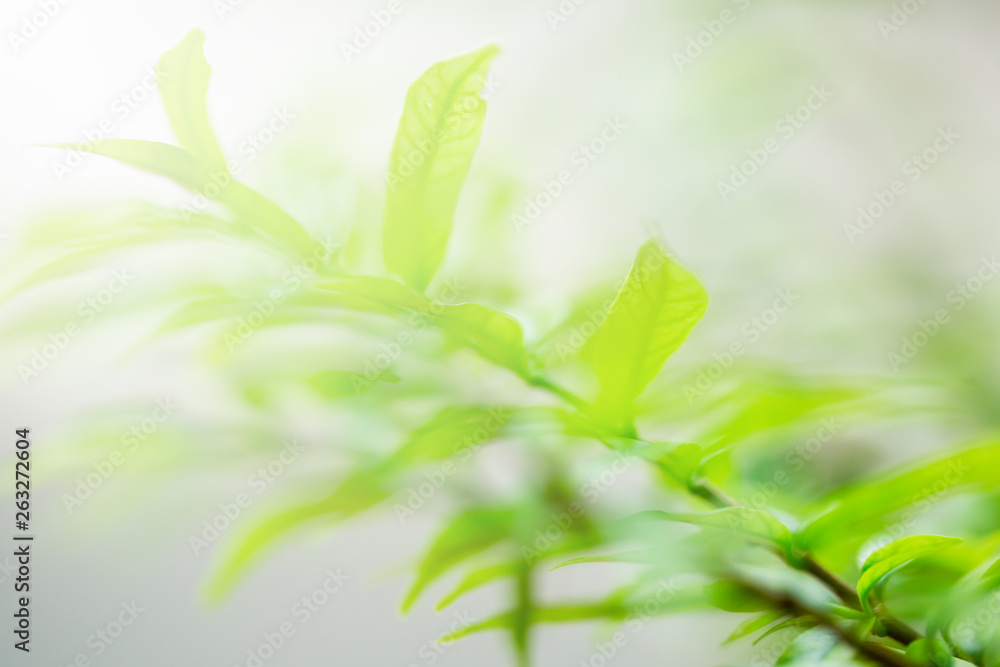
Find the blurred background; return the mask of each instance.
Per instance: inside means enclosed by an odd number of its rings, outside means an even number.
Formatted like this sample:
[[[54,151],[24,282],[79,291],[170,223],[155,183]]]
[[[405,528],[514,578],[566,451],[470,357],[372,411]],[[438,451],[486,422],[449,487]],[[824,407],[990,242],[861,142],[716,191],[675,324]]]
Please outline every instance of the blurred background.
[[[304,0],[10,1],[2,9],[0,169],[4,205],[0,226],[3,302],[0,312],[0,433],[32,427],[36,466],[35,646],[18,664],[69,665],[82,654],[95,665],[248,665],[247,653],[289,619],[298,630],[266,665],[511,665],[504,637],[486,633],[443,648],[432,640],[468,618],[484,619],[503,592],[485,589],[440,615],[426,602],[403,618],[397,613],[414,554],[426,543],[439,517],[434,506],[401,523],[390,507],[333,529],[302,532],[272,551],[221,606],[205,605],[203,587],[240,521],[253,522],[306,488],[317,488],[352,457],[390,449],[419,418],[410,400],[392,419],[380,418],[376,402],[336,411],[289,393],[266,399],[232,392],[309,367],[308,349],[337,356],[313,330],[285,339],[263,330],[241,349],[242,364],[207,363],[203,332],[147,340],[170,310],[146,307],[208,283],[226,285],[265,266],[233,249],[178,242],[104,258],[86,270],[25,289],[18,288],[59,241],[58,223],[89,225],[185,206],[191,197],[174,184],[96,156],[69,157],[39,144],[116,137],[174,141],[150,72],[162,54],[200,27],[212,72],[208,109],[223,151],[239,162],[241,179],[283,206],[317,237],[341,247],[378,234],[389,154],[407,87],[432,63],[493,42],[502,48],[486,91],[490,112],[456,217],[456,232],[435,289],[455,280],[466,298],[511,312],[536,343],[580,303],[613,291],[643,240],[657,235],[702,279],[712,299],[707,317],[669,367],[727,373],[734,343],[741,363],[761,359],[801,373],[850,373],[936,388],[935,418],[873,433],[844,430],[809,472],[822,481],[912,457],[994,429],[1000,419],[998,213],[999,5],[973,1],[579,1],[385,0],[328,3]],[[734,664],[753,660],[752,649],[716,648],[732,629],[710,613],[662,619],[622,647],[608,664]],[[591,665],[601,628],[584,624],[545,628],[538,633],[538,665]],[[568,568],[546,581],[546,595],[599,588],[615,574]],[[512,382],[475,368],[456,392],[491,401],[510,394]],[[136,448],[91,494],[77,492],[82,479],[107,467],[107,449],[130,432]],[[218,538],[197,547],[206,525],[244,492],[253,500]],[[34,375],[19,370],[72,322],[81,331]],[[517,460],[497,454],[479,464],[478,472],[501,486],[518,475]],[[117,638],[98,635],[132,603],[144,610]],[[322,589],[332,573],[339,582],[303,623],[301,600]],[[543,196],[563,171],[569,184],[556,197]],[[416,350],[400,363],[421,367]]]

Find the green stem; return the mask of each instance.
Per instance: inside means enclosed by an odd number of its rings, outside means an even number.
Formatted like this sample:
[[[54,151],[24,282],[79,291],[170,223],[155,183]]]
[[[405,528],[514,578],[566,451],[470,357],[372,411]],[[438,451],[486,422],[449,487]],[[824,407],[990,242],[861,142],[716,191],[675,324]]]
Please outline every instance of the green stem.
[[[784,558],[788,565],[809,574],[824,584],[846,604],[854,609],[861,609],[860,600],[854,588],[841,577],[821,564],[811,554],[804,554],[796,561]],[[689,484],[689,492],[719,508],[740,508],[741,504],[709,480],[700,477]],[[902,621],[896,618],[882,606],[876,608],[876,615],[886,632],[887,636],[905,646],[923,637],[920,633]],[[599,430],[605,430],[603,426],[593,423],[588,414],[590,406],[586,401],[542,376],[534,376],[526,379],[533,386],[547,390],[573,406]],[[888,651],[888,655],[881,656],[883,664],[892,664],[909,665],[909,661],[902,663],[893,663],[896,654],[876,644],[880,649],[870,649],[877,652]],[[626,432],[610,434],[620,437],[626,437],[642,440],[633,429],[625,429]],[[854,646],[860,650],[863,646]]]

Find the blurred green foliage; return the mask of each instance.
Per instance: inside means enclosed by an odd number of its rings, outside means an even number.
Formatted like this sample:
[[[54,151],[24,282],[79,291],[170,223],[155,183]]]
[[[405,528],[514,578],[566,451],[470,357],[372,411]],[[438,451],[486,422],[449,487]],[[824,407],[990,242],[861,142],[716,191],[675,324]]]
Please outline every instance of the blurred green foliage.
[[[491,46],[432,66],[408,92],[390,162],[381,247],[383,267],[365,272],[373,235],[360,226],[342,247],[319,240],[279,206],[234,178],[209,124],[205,102],[210,72],[197,31],[161,59],[164,105],[180,146],[117,138],[63,147],[97,153],[170,179],[192,192],[200,204],[173,212],[146,205],[100,221],[61,219],[36,229],[30,245],[53,256],[20,281],[16,294],[93,266],[107,254],[180,240],[220,242],[256,256],[243,274],[211,284],[184,285],[161,301],[182,304],[155,332],[161,336],[223,323],[228,333],[213,338],[212,358],[225,370],[231,395],[265,418],[287,395],[384,417],[391,402],[415,403],[423,419],[395,449],[354,451],[351,469],[334,482],[322,477],[303,496],[241,537],[210,585],[211,597],[223,597],[266,549],[306,524],[344,519],[389,504],[401,520],[421,509],[406,496],[428,479],[454,499],[453,512],[419,561],[404,611],[441,577],[464,571],[437,608],[491,583],[507,582],[511,608],[450,638],[495,628],[509,633],[519,665],[530,664],[532,628],[541,624],[600,620],[641,626],[652,616],[715,608],[741,617],[729,641],[794,633],[776,664],[1000,665],[1000,531],[996,491],[1000,483],[1000,443],[988,432],[996,417],[996,384],[971,363],[963,370],[958,393],[976,397],[969,410],[985,415],[964,445],[898,466],[870,470],[864,442],[887,423],[938,413],[961,414],[955,392],[866,377],[806,378],[793,371],[742,361],[706,384],[698,371],[659,372],[706,312],[708,297],[700,282],[654,238],[643,245],[621,286],[581,294],[562,321],[528,343],[519,319],[467,298],[436,275],[445,258],[459,195],[483,129],[487,103],[478,95],[497,50]],[[601,599],[543,603],[536,592],[546,569],[611,567],[624,563],[635,578]],[[249,359],[237,352],[254,331],[326,324],[351,333],[313,347],[273,346]],[[528,461],[514,491],[491,488],[472,464],[486,447],[513,449]],[[468,400],[462,372],[501,376],[497,401]],[[490,289],[516,303],[517,288],[513,281]],[[617,484],[633,494],[631,503],[610,501]],[[954,520],[955,500],[975,515]],[[834,460],[831,442],[853,462]],[[963,345],[943,335],[935,346]]]

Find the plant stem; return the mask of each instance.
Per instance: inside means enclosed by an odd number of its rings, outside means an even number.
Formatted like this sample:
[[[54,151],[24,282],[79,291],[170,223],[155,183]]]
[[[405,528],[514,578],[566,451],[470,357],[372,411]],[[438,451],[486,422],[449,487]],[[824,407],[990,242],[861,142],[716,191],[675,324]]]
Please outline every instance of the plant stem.
[[[805,553],[796,562],[785,557],[786,564],[809,574],[825,585],[852,609],[861,609],[860,600],[854,588],[842,577],[820,564],[811,554]],[[831,621],[833,630],[846,642],[865,655],[885,665],[912,667],[911,663],[881,645],[864,642],[844,633]],[[691,493],[719,508],[739,508],[743,505],[708,479],[698,478],[687,485]],[[886,635],[905,646],[921,638],[921,634],[904,622],[896,618],[880,604],[876,609],[876,616],[886,631]],[[577,409],[582,416],[589,419],[588,411],[589,405],[586,401],[553,382],[541,376],[533,376],[525,379],[533,386],[548,390]],[[629,433],[618,433],[612,435],[642,440],[632,429]],[[603,426],[595,424],[601,430],[605,430]]]
[[[795,616],[812,617],[821,625],[837,636],[842,642],[850,646],[861,656],[887,667],[915,667],[913,662],[905,656],[875,642],[870,642],[858,637],[848,629],[843,629],[836,619],[820,611],[807,607],[792,596],[782,593],[776,593],[734,576],[733,580],[759,597],[766,599],[779,608]]]

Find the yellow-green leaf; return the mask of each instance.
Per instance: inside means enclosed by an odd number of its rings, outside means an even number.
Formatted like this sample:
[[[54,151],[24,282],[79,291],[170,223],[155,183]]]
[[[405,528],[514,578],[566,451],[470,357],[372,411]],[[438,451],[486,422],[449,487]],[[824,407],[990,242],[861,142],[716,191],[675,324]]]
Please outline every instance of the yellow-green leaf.
[[[790,530],[779,520],[766,512],[750,508],[726,508],[710,512],[695,514],[673,513],[655,510],[641,513],[640,517],[658,518],[711,528],[731,530],[760,542],[778,547],[781,551],[789,556],[793,555],[793,540]]]
[[[134,167],[169,178],[207,200],[217,200],[235,213],[243,223],[291,246],[302,256],[318,259],[317,252],[320,248],[300,224],[279,207],[255,191],[234,180],[227,174],[213,171],[192,154],[182,148],[154,141],[117,139],[105,139],[95,142],[72,144],[58,144],[53,147],[92,153],[109,157]],[[197,197],[192,206],[186,207],[184,212],[185,218],[197,212]]]
[[[208,120],[206,99],[211,69],[203,54],[204,34],[199,30],[192,30],[182,42],[162,56],[156,68],[158,84],[169,120],[180,145],[214,171],[228,172],[226,162]]]
[[[458,516],[437,538],[429,550],[419,568],[417,578],[407,595],[403,605],[404,612],[410,608],[424,588],[457,564],[493,545],[508,536],[513,518],[513,512],[505,509],[472,509]]]
[[[863,565],[857,587],[858,594],[863,607],[868,611],[872,610],[869,598],[876,585],[899,567],[919,558],[941,551],[961,543],[962,539],[929,535],[917,535],[905,537],[895,541],[871,554]]]
[[[496,47],[490,46],[471,53],[438,63],[426,71],[410,88],[407,94],[390,161],[383,239],[383,255],[386,267],[419,292],[424,292],[444,257],[460,192],[478,144],[486,111],[486,102],[479,94],[485,83],[489,65],[498,52]]]
[[[458,342],[474,350],[488,360],[511,370],[523,377],[527,377],[529,373],[527,356],[523,342],[523,331],[518,321],[508,315],[477,304],[467,303],[465,304],[437,306],[434,311],[436,324]]]
[[[668,255],[654,238],[645,243],[640,250],[629,275],[602,326],[592,340],[586,352],[596,371],[601,387],[597,409],[610,424],[622,425],[631,423],[633,402],[657,374],[670,355],[684,342],[694,326],[704,315],[708,301],[707,294],[697,278]]]

